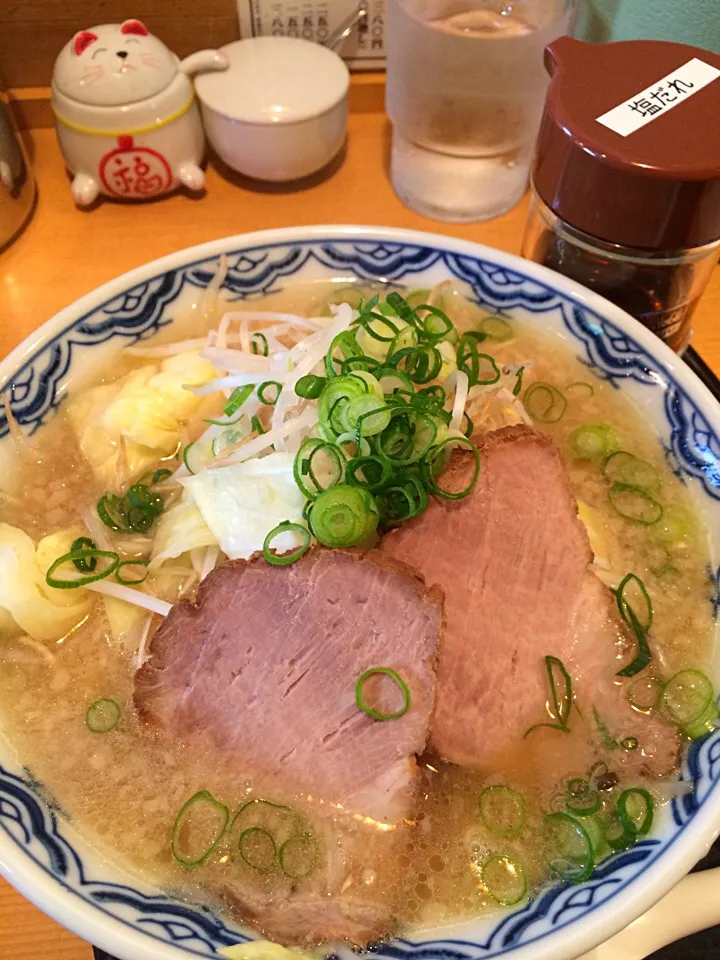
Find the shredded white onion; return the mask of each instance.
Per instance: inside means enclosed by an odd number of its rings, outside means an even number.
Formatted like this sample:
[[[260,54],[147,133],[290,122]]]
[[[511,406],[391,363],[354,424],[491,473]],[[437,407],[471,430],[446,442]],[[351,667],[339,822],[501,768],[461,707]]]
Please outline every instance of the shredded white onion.
[[[82,519],[92,539],[101,550],[114,551],[114,547],[107,533],[107,529],[99,518],[95,508],[87,506],[81,513]]]
[[[315,366],[322,362],[334,338],[349,327],[353,320],[355,313],[349,304],[342,304],[335,310],[333,322],[325,329],[299,342],[290,352],[290,360],[297,364],[291,374],[287,376],[274,408],[270,432],[279,431],[283,424],[287,411],[299,402],[294,388],[300,378],[311,373]],[[285,434],[279,434],[276,449],[279,453],[287,450],[284,441]]]
[[[152,614],[147,617],[142,630],[138,647],[133,659],[135,668],[138,669],[145,661],[147,659],[146,654],[147,640],[152,622]]]
[[[296,418],[283,423],[280,427],[272,429],[248,442],[241,448],[228,456],[224,463],[207,469],[211,470],[222,469],[226,466],[243,462],[257,455],[273,445],[277,451],[280,443],[287,437],[300,431],[307,430],[318,422],[317,408],[308,407]]]
[[[218,345],[205,347],[200,356],[210,361],[216,368],[233,373],[267,372],[270,366],[269,358],[264,356],[225,348]]]
[[[142,607],[166,617],[172,609],[172,605],[146,593],[117,583],[105,581],[97,581],[85,585],[85,589],[128,602],[137,606]]]
[[[232,319],[251,322],[261,322],[280,323],[302,328],[312,331],[322,329],[323,325],[322,318],[305,318],[295,314],[267,311],[236,311],[224,316],[230,316]]]
[[[199,576],[201,582],[214,570],[217,563],[220,551],[218,545],[211,545],[206,550]]]
[[[209,319],[216,308],[219,296],[219,292],[227,274],[229,265],[227,256],[224,253],[220,255],[217,267],[215,273],[205,289],[198,305],[200,314],[205,319]]]
[[[466,372],[459,370],[455,370],[448,377],[445,382],[444,387],[447,392],[453,388],[455,392],[450,422],[449,426],[450,430],[460,430],[468,396],[469,386],[469,379]]]
[[[152,346],[147,346],[137,345],[125,348],[124,353],[130,355],[151,358],[166,358],[186,352],[191,351],[202,350],[208,344],[208,337],[203,337]]]
[[[12,637],[10,644],[17,644],[30,650],[37,654],[49,664],[53,664],[56,656],[41,642],[26,635]]]
[[[200,386],[187,386],[186,388],[190,390],[199,396],[206,396],[225,389],[231,389],[249,384],[259,384],[269,379],[267,370],[263,372],[249,373],[232,375],[216,379]],[[288,375],[280,373],[274,375],[270,378],[282,383],[286,382]]]

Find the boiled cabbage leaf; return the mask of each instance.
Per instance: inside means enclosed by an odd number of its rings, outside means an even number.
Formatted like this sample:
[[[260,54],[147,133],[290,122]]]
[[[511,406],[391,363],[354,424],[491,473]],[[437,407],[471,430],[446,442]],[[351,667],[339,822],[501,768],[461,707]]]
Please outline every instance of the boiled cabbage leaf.
[[[272,529],[285,520],[303,524],[302,513],[305,501],[295,481],[293,474],[294,454],[278,452],[241,463],[202,472],[181,481],[225,554],[232,559],[248,558],[261,549],[266,536]],[[273,548],[279,552],[284,552],[302,544],[301,538],[291,532],[278,536],[273,542]]]
[[[87,592],[80,589],[65,590],[48,587],[45,578],[48,567],[59,556],[68,551],[73,539],[80,534],[76,530],[55,534],[40,541],[37,550],[32,540],[24,531],[5,523],[0,523],[0,633],[13,634],[24,632],[34,639],[42,641],[58,640],[79,623],[88,612],[90,604]]]
[[[193,549],[217,545],[217,540],[205,521],[202,514],[186,491],[179,502],[161,515],[154,538],[150,566],[151,570],[157,569],[165,560],[177,558]]]
[[[205,383],[216,375],[213,365],[195,352],[186,352],[166,359],[158,366],[150,363],[110,384],[100,385],[80,392],[67,404],[68,415],[82,452],[98,478],[107,486],[111,486],[115,478],[121,437],[124,442],[125,452],[130,478],[136,478],[156,465],[159,459],[173,453],[181,439],[181,428],[198,409],[203,401],[185,386]]]

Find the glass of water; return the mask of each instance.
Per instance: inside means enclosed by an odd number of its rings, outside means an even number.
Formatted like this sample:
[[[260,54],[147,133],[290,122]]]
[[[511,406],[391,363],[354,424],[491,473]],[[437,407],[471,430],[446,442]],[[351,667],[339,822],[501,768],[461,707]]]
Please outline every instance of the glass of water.
[[[532,149],[542,112],[548,81],[542,56],[546,45],[569,31],[577,0],[387,0],[387,112],[393,126],[391,174],[394,191],[407,206],[437,221],[475,222],[500,215],[517,203],[526,189]]]

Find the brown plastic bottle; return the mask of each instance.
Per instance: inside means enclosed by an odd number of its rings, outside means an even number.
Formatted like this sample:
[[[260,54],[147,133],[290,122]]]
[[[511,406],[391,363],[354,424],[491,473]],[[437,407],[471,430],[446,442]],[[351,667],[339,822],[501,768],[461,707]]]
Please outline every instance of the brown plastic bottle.
[[[683,351],[690,338],[692,313],[720,254],[720,56],[680,44],[653,41],[633,41],[596,45],[564,37],[546,47],[546,66],[552,77],[532,169],[533,199],[523,242],[523,255],[573,278],[627,310],[677,351]]]

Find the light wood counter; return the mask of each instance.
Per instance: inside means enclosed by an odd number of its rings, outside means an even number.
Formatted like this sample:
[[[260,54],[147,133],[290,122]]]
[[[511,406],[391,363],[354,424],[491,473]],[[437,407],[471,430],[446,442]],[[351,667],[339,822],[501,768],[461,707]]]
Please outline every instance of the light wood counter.
[[[54,313],[94,287],[137,265],[185,246],[236,233],[273,227],[326,223],[360,223],[397,226],[438,232],[472,240],[518,253],[528,200],[501,218],[485,223],[461,226],[434,223],[404,208],[393,194],[387,174],[389,129],[382,113],[362,112],[350,115],[348,147],[344,161],[327,180],[307,184],[299,191],[287,194],[282,187],[257,185],[209,167],[207,196],[197,200],[181,194],[149,205],[125,205],[107,202],[86,213],[75,209],[53,130],[38,130],[31,134],[39,196],[35,215],[22,236],[0,256],[0,356],[5,354]],[[91,960],[91,949],[40,913],[0,879],[0,957],[4,960]],[[718,267],[696,313],[694,346],[715,370],[720,372],[720,271]]]

